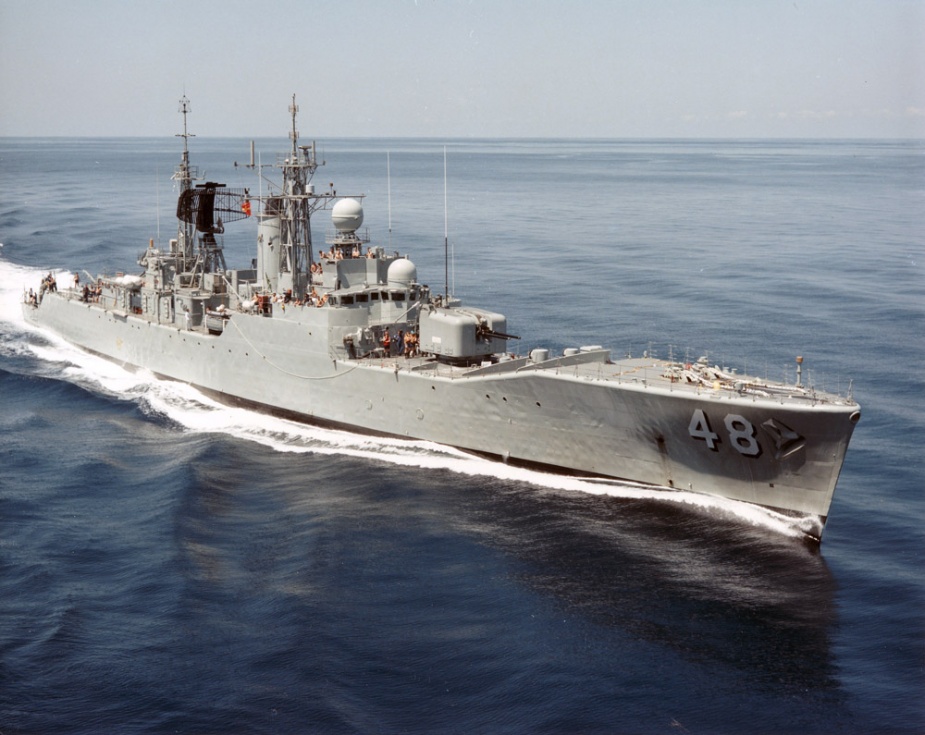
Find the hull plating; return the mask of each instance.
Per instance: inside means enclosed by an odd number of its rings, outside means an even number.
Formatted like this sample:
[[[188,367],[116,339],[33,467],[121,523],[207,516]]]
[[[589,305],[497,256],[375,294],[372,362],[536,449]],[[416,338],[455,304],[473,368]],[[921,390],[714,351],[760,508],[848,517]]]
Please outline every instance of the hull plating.
[[[39,307],[23,306],[27,320],[63,335],[69,342],[123,364],[140,367],[169,378],[194,385],[226,400],[243,402],[307,420],[382,434],[428,440],[507,459],[710,494],[826,518],[856,417],[857,405],[778,400],[686,390],[670,381],[617,379],[622,367],[602,360],[590,369],[516,367],[485,372],[450,369],[430,360],[395,358],[349,360],[327,354],[324,319],[302,321],[236,313],[220,336],[169,326],[56,294],[48,294]],[[650,366],[661,374],[665,366],[655,361],[638,361],[634,371]]]

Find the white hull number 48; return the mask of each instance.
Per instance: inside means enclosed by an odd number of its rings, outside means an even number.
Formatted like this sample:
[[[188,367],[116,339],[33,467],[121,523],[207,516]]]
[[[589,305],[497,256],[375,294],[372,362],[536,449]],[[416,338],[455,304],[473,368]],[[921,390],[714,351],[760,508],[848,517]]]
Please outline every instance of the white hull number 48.
[[[756,438],[756,429],[749,420],[738,414],[727,414],[724,419],[724,424],[729,442],[739,453],[745,456],[756,457],[762,452],[761,448]],[[689,425],[689,433],[692,438],[704,441],[710,450],[717,451],[720,438],[718,434],[711,429],[710,422],[702,409],[695,409]]]

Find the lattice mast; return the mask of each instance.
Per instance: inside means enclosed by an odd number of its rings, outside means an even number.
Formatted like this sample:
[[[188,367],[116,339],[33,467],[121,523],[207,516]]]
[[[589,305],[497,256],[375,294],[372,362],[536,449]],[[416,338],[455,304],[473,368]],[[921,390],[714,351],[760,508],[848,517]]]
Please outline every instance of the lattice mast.
[[[291,149],[288,157],[283,160],[283,200],[280,215],[280,237],[291,273],[291,288],[298,293],[304,291],[307,283],[307,275],[312,259],[312,237],[310,216],[320,203],[315,197],[311,180],[318,166],[314,143],[310,146],[300,146],[296,121],[299,108],[293,95],[289,110],[292,120],[292,128],[290,132]]]
[[[179,111],[183,116],[183,132],[174,136],[183,138],[183,151],[180,164],[176,168],[172,178],[177,183],[180,199],[193,188],[193,182],[199,173],[190,166],[189,159],[188,139],[195,135],[188,133],[187,116],[191,111],[189,99],[184,95],[179,102]],[[185,271],[192,267],[194,260],[195,224],[178,216],[177,254],[181,257],[180,269]]]
[[[198,171],[189,164],[188,138],[196,137],[188,132],[187,117],[190,111],[189,100],[184,96],[180,101],[180,111],[183,115],[183,133],[176,136],[185,139],[181,160],[172,178],[178,183],[179,193],[177,205],[178,231],[176,248],[172,244],[172,252],[177,258],[177,271],[191,276],[188,280],[191,284],[202,273],[224,272],[226,268],[221,241],[215,236],[224,234],[224,224],[251,216],[247,190],[231,189],[220,183],[210,182],[194,185],[199,178]]]

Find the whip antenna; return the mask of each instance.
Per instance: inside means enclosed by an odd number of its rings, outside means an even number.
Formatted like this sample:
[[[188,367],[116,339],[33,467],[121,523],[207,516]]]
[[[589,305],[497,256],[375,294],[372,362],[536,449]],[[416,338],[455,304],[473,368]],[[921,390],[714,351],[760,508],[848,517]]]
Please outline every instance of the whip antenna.
[[[390,152],[387,150],[387,186],[388,208],[388,247],[391,252],[391,237],[392,231],[391,208],[391,195],[390,172]]]
[[[445,229],[444,234],[445,256],[445,294],[448,302],[449,294],[449,279],[448,274],[449,270],[448,259],[449,254],[448,247],[448,225],[447,202],[447,160],[446,147],[445,145],[443,150],[444,156],[444,221]]]

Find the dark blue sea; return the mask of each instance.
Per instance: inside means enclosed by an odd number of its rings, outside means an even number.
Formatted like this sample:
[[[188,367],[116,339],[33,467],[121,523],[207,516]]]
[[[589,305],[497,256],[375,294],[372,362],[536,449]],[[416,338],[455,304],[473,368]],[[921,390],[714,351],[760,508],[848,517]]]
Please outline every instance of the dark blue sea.
[[[925,721],[925,141],[319,140],[318,187],[363,195],[371,241],[411,256],[421,280],[443,291],[445,223],[451,252],[450,289],[465,301],[503,312],[521,350],[600,344],[622,354],[697,357],[771,378],[794,380],[795,356],[804,356],[804,382],[857,398],[863,409],[820,546],[806,541],[797,522],[747,505],[617,483],[604,484],[507,467],[426,443],[386,440],[318,429],[218,405],[190,388],[119,368],[24,324],[18,300],[46,271],[131,272],[151,237],[162,244],[175,235],[173,172],[183,141],[164,139],[0,139],[0,733],[922,733]],[[265,193],[268,184],[247,168],[248,140],[191,138],[191,161],[206,179]],[[227,225],[224,254],[230,267],[246,267],[255,256],[253,219]],[[258,164],[270,164],[289,147],[285,137],[257,141]],[[331,229],[323,212],[315,222],[316,239]]]

